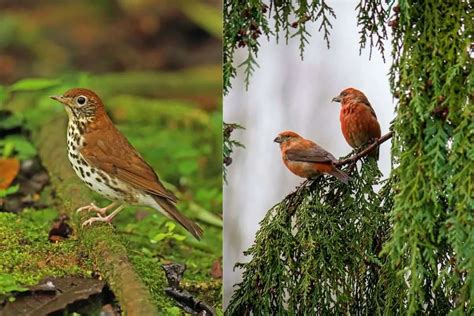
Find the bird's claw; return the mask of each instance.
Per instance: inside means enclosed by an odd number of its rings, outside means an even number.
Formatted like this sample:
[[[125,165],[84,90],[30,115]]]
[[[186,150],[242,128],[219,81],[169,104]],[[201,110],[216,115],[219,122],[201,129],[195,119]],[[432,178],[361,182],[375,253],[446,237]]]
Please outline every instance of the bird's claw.
[[[91,204],[81,207],[80,207],[75,211],[78,213],[82,212],[83,211],[89,212],[94,211],[98,211],[99,207],[98,207],[93,203],[89,203]]]
[[[105,222],[111,225],[112,217],[108,216],[103,216],[99,213],[96,213],[97,217],[92,217],[82,223],[82,227],[84,227],[88,225],[92,225],[92,223],[97,222]]]
[[[88,212],[97,212],[97,213],[102,215],[102,216],[106,215],[106,213],[109,208],[110,207],[105,207],[101,208],[97,206],[93,203],[90,203],[90,204],[79,208],[75,211],[78,213],[85,211]]]

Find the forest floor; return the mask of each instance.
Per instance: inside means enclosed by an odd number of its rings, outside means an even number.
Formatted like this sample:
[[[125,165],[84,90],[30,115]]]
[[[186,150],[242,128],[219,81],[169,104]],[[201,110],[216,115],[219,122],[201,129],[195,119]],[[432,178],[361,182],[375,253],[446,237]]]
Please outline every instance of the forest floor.
[[[174,72],[126,73],[91,76],[83,75],[61,78],[57,80],[26,79],[0,90],[0,100],[5,105],[0,113],[0,167],[6,176],[0,183],[0,308],[5,315],[30,308],[30,312],[50,311],[83,312],[87,310],[119,312],[139,308],[123,301],[130,295],[135,295],[143,289],[144,302],[138,301],[137,305],[151,304],[155,310],[165,311],[167,315],[179,315],[186,311],[200,311],[192,303],[201,302],[221,314],[222,278],[222,211],[220,69],[207,67]],[[80,223],[85,217],[74,212],[75,208],[92,202],[104,206],[108,202],[85,187],[73,173],[66,156],[65,131],[67,117],[62,106],[49,99],[48,95],[59,94],[74,86],[90,87],[100,94],[113,121],[157,172],[168,188],[178,196],[180,210],[199,224],[205,231],[202,241],[197,241],[180,227],[153,210],[139,207],[128,207],[116,217],[111,228],[105,224],[96,224],[82,229]],[[182,264],[187,266],[178,289],[170,289],[181,296],[181,304],[165,293],[170,291],[163,265]],[[128,281],[137,283],[137,293],[127,293]],[[130,280],[120,274],[121,268],[130,273]]]

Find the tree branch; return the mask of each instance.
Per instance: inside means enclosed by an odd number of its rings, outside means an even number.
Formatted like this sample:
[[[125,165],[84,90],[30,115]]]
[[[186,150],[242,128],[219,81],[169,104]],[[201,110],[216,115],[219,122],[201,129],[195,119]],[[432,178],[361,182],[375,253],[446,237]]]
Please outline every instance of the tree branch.
[[[349,158],[342,160],[338,161],[335,165],[335,166],[339,167],[347,164],[356,162],[367,155],[378,146],[383,143],[389,139],[393,136],[393,132],[391,131],[389,132],[378,139],[373,143],[359,153]]]

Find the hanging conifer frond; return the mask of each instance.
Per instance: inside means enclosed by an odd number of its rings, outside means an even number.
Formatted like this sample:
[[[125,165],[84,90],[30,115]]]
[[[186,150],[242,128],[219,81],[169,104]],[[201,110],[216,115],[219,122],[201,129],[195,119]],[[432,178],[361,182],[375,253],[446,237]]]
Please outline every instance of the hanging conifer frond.
[[[238,285],[227,311],[228,315],[278,315],[327,314],[352,314],[357,313],[370,314],[383,309],[387,289],[385,282],[392,278],[393,271],[383,269],[383,263],[386,259],[379,254],[389,234],[388,214],[391,210],[392,200],[389,181],[379,195],[373,188],[379,181],[380,173],[374,160],[370,159],[363,163],[360,172],[351,173],[352,180],[349,185],[345,185],[333,178],[324,176],[304,183],[268,212],[261,225],[256,237],[255,243],[245,254],[252,257],[250,262],[236,265],[244,270],[243,281]],[[398,293],[392,293],[391,299],[398,303]]]
[[[394,208],[392,212],[393,234],[384,249],[391,259],[391,263],[403,278],[405,286],[400,294],[407,298],[407,307],[410,314],[422,312],[439,314],[454,309],[463,314],[473,314],[474,306],[474,122],[472,57],[469,50],[474,32],[473,13],[473,4],[468,1],[404,1],[394,8],[394,15],[390,23],[393,31],[393,51],[394,61],[391,71],[391,84],[394,95],[399,98],[394,125],[395,136],[393,144],[392,157],[395,167],[393,172],[397,180],[394,184]]]

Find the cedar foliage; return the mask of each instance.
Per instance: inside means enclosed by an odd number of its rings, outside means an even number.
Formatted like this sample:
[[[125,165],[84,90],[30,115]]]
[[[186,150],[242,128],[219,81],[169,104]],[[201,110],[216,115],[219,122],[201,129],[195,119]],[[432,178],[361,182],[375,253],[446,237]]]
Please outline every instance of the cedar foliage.
[[[393,233],[385,248],[392,264],[406,282],[403,291],[407,310],[411,315],[419,311],[439,312],[445,309],[454,310],[459,314],[474,313],[474,135],[472,54],[469,50],[474,32],[473,17],[473,4],[466,1],[426,1],[420,2],[402,1],[391,23],[393,30],[392,52],[394,59],[390,76],[391,85],[394,95],[399,97],[394,125],[395,135],[393,142],[392,159],[395,165],[393,174],[397,180],[394,184],[394,207],[391,213],[393,226]]]
[[[255,315],[288,314],[292,315],[315,314],[348,314],[360,313],[369,314],[382,309],[385,290],[385,285],[378,280],[388,280],[393,272],[381,269],[383,259],[378,255],[389,231],[387,210],[392,205],[392,196],[390,190],[390,183],[385,183],[380,195],[373,190],[373,183],[379,181],[380,173],[374,160],[371,158],[362,165],[360,172],[352,173],[353,179],[348,186],[341,183],[333,177],[321,177],[304,184],[271,209],[264,218],[254,244],[245,254],[253,256],[251,262],[236,266],[244,269],[243,282],[237,285],[237,290],[227,311],[228,315],[245,315],[252,311]]]
[[[250,262],[237,264],[243,271],[243,281],[237,285],[226,313],[230,315],[379,314],[446,314],[461,315],[474,313],[474,143],[472,47],[473,21],[473,5],[467,1],[401,1],[397,4],[362,1],[357,7],[361,32],[361,48],[367,43],[382,52],[386,24],[391,28],[393,62],[389,76],[392,92],[398,100],[393,128],[392,157],[392,171],[389,179],[382,181],[376,163],[368,158],[351,173],[353,180],[348,187],[329,177],[323,176],[302,185],[271,209],[262,222],[253,246],[244,253],[251,257]],[[284,12],[293,12],[293,1],[271,1],[273,6],[285,6]],[[232,8],[226,7],[226,15],[232,15],[236,6],[247,7],[249,2],[236,3]],[[305,13],[313,20],[318,18],[309,10]],[[278,26],[284,29],[289,23],[288,19]],[[314,0],[311,5],[320,5],[325,2]],[[254,7],[262,1],[250,1]],[[257,13],[252,20],[261,18]],[[298,4],[310,3],[302,0]]]

